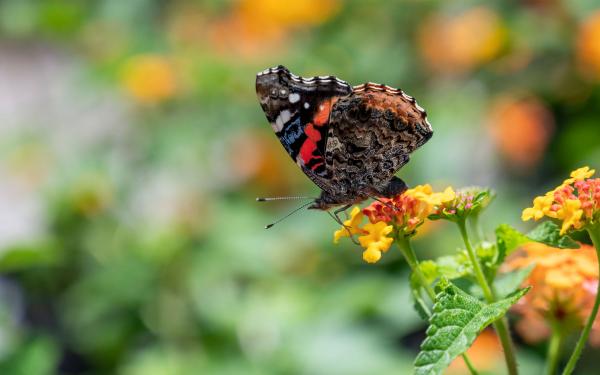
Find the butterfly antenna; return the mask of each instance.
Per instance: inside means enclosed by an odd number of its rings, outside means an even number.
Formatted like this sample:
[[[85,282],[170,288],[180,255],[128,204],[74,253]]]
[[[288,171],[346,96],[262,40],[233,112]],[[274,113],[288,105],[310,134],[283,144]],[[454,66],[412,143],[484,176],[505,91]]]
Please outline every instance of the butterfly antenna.
[[[304,208],[313,203],[312,201],[310,202],[308,202],[295,209],[281,218],[272,223],[265,226],[265,229],[269,229],[270,228],[287,218]]]
[[[282,200],[296,200],[309,199],[313,200],[316,199],[312,197],[298,196],[289,196],[285,197],[257,197],[256,200],[258,202],[281,201]]]

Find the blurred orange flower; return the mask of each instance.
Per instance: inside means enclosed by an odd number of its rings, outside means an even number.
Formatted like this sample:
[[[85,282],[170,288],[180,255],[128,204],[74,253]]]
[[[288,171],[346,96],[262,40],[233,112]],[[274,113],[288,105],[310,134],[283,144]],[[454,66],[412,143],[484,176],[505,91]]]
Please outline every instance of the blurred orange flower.
[[[228,181],[240,186],[244,185],[244,189],[249,194],[263,194],[267,191],[270,195],[285,196],[298,193],[297,186],[304,181],[303,176],[298,173],[296,165],[284,153],[278,140],[274,139],[271,134],[254,130],[235,132],[223,147],[227,150],[223,157],[227,164],[227,168],[223,168],[223,173],[226,173]]]
[[[536,98],[529,98],[521,99],[505,97],[498,100],[493,106],[489,118],[489,125],[492,138],[503,157],[511,164],[524,170],[528,170],[536,166],[543,157],[554,130],[554,120],[551,112]]]
[[[466,353],[471,360],[474,367],[480,371],[491,371],[499,367],[503,360],[503,356],[498,338],[492,329],[487,329],[480,334]],[[470,374],[470,373],[462,357],[457,357],[451,364],[447,370],[447,374]]]
[[[527,342],[539,342],[549,337],[551,324],[559,324],[564,330],[572,330],[581,328],[591,311],[597,293],[596,288],[598,280],[598,262],[595,249],[588,245],[583,245],[579,250],[567,250],[554,248],[538,243],[528,243],[509,259],[503,268],[503,272],[536,265],[524,284],[533,286],[532,290],[513,307],[513,311],[519,314],[522,318],[515,327]],[[600,343],[600,323],[597,319],[594,325],[591,337],[591,342]]]
[[[576,42],[577,56],[578,63],[584,74],[596,80],[600,80],[600,9],[586,18],[581,25],[579,31]]]
[[[337,13],[341,5],[338,0],[297,0],[283,4],[280,0],[239,0],[230,16],[214,25],[211,33],[213,44],[218,48],[228,52],[232,51],[248,55],[253,55],[261,52],[265,49],[272,50],[273,46],[282,42],[291,29],[296,28],[321,24]]]
[[[501,19],[495,11],[483,6],[467,9],[462,13],[455,15],[435,14],[424,21],[418,33],[418,42],[422,57],[433,70],[449,73],[458,73],[466,71],[490,61],[498,56],[505,43],[506,31]]]
[[[170,60],[163,56],[159,55],[148,55],[133,56],[126,61],[122,70],[121,79],[122,84],[126,91],[134,98],[140,102],[149,104],[161,102],[171,98],[175,95],[177,88],[175,70]]]

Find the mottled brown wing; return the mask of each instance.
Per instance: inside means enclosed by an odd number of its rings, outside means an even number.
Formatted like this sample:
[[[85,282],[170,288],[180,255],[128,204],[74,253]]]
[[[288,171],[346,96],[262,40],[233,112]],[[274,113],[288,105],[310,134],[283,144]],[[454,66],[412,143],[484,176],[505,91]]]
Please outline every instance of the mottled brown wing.
[[[333,184],[347,191],[363,191],[369,188],[381,191],[400,168],[408,162],[411,153],[431,138],[433,131],[426,118],[426,112],[417,104],[413,98],[396,89],[383,85],[368,83],[354,87],[351,94],[338,100],[332,108],[329,131],[325,153],[325,166],[333,177]]]

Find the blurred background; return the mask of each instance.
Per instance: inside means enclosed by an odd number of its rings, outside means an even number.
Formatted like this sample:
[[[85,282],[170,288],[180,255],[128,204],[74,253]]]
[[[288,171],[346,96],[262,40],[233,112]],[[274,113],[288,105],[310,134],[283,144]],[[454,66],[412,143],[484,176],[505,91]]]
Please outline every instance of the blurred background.
[[[255,72],[281,63],[300,76],[333,74],[355,85],[369,80],[402,88],[426,109],[436,134],[398,174],[411,185],[430,183],[436,186],[490,185],[499,195],[484,219],[489,234],[500,221],[519,226],[520,212],[533,198],[563,180],[571,169],[584,165],[600,168],[600,6],[593,0],[534,0],[481,2],[296,0],[180,1],[145,0],[0,0],[0,374],[122,374],[126,375],[231,374],[408,374],[426,326],[412,309],[405,265],[393,250],[374,266],[361,262],[361,249],[347,241],[335,247],[331,240],[337,224],[322,212],[301,212],[266,232],[263,226],[293,209],[297,203],[256,204],[255,196],[314,195],[319,192],[286,155],[262,113],[254,92]],[[422,260],[451,252],[460,244],[453,228],[440,224],[425,227],[415,245]],[[478,369],[503,374],[502,358],[492,332],[486,332],[476,343],[472,357]],[[517,337],[524,374],[540,373],[545,344],[530,345]],[[596,373],[593,349],[589,349],[578,373]],[[462,373],[458,363],[448,373]]]

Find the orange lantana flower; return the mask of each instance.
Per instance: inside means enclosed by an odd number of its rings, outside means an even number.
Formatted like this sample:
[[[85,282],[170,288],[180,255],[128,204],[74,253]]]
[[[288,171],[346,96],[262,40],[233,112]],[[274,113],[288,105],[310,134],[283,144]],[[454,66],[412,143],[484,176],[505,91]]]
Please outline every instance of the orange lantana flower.
[[[583,245],[577,250],[568,250],[553,248],[540,243],[528,243],[510,258],[503,268],[504,272],[535,265],[524,285],[532,285],[532,290],[513,307],[513,311],[519,314],[522,318],[515,327],[528,342],[537,342],[546,339],[550,333],[550,325],[559,324],[563,329],[572,330],[581,328],[591,311],[596,295],[596,286],[598,282],[598,262],[595,249],[588,245]],[[600,320],[594,325],[591,340],[600,343]]]

